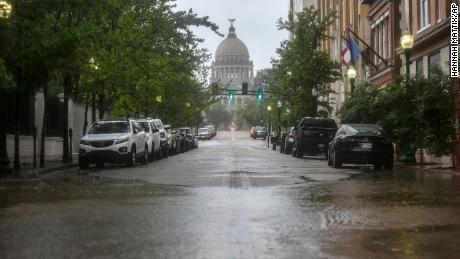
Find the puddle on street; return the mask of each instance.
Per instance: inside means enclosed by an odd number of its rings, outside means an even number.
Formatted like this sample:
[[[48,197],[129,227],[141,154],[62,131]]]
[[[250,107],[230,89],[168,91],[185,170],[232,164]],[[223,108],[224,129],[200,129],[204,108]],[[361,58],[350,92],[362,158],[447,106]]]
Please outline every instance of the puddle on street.
[[[354,258],[367,258],[384,253],[389,257],[397,255],[410,258],[423,257],[429,258],[433,257],[452,258],[460,252],[458,237],[460,233],[460,176],[445,174],[430,174],[417,172],[405,169],[390,171],[370,171],[357,175],[350,179],[336,182],[320,183],[309,183],[305,186],[297,188],[295,192],[289,195],[296,197],[301,214],[316,217],[318,236],[323,252],[337,256],[348,256]]]

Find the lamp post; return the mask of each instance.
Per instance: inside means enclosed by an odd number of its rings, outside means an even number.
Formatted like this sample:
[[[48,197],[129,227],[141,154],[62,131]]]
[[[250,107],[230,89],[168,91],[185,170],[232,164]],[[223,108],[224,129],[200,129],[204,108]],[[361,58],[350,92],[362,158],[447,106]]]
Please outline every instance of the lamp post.
[[[354,81],[357,75],[357,73],[356,69],[352,66],[350,66],[350,67],[347,71],[347,75],[350,81],[351,87],[351,93],[355,92],[354,91]]]
[[[282,143],[281,128],[281,113],[282,103],[279,99],[277,103],[278,111],[278,132],[276,142],[279,143],[280,143],[280,147],[282,146],[281,143]],[[276,150],[276,143],[273,143],[273,150]]]
[[[278,137],[282,136],[281,135],[281,114],[282,102],[280,100],[277,102],[278,112]]]
[[[414,39],[412,35],[407,31],[405,31],[403,35],[400,39],[401,46],[404,51],[405,55],[406,63],[406,75],[405,79],[408,80],[410,77],[410,52],[414,44]]]
[[[313,87],[311,94],[312,92],[312,109],[313,117],[316,117],[317,115],[317,109],[316,104],[318,93],[316,89],[314,88]]]
[[[7,127],[6,123],[8,121],[7,117],[6,104],[7,99],[5,89],[0,87],[0,121],[3,123],[0,123],[0,172],[9,172],[9,165],[10,161],[7,154],[7,145],[6,141]],[[11,16],[12,9],[11,5],[5,1],[1,0],[0,3],[0,23],[2,19],[7,19]]]
[[[270,140],[270,126],[271,128],[270,121],[270,115],[271,109],[272,109],[270,105],[267,106],[268,114],[268,134],[267,141],[268,139],[267,144],[267,148],[269,148]]]

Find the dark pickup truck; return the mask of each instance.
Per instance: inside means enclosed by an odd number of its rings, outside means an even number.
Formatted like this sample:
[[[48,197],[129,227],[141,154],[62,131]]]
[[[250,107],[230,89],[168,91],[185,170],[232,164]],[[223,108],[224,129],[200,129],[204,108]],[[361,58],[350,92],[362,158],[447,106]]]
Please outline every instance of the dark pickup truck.
[[[329,142],[331,141],[336,133],[337,129],[337,124],[333,119],[312,117],[303,117],[300,121],[293,132],[294,140],[294,147],[293,156],[300,158],[305,154],[312,155],[316,155],[322,153],[324,153],[327,159],[327,150]]]

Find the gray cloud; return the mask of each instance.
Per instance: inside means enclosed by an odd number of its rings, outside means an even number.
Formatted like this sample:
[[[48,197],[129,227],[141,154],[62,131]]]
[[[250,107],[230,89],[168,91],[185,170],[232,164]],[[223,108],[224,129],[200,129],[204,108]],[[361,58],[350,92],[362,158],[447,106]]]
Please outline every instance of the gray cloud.
[[[221,33],[227,35],[229,26],[228,18],[236,18],[235,25],[237,36],[247,45],[256,70],[271,67],[270,61],[272,57],[276,57],[275,49],[280,46],[281,41],[288,38],[288,32],[277,30],[277,21],[280,17],[287,18],[288,8],[288,1],[278,0],[176,0],[178,10],[186,10],[191,9],[200,16],[209,16],[211,21],[218,25]],[[218,45],[223,39],[208,29],[200,28],[193,28],[194,32],[206,41],[201,46],[207,48],[213,55]]]

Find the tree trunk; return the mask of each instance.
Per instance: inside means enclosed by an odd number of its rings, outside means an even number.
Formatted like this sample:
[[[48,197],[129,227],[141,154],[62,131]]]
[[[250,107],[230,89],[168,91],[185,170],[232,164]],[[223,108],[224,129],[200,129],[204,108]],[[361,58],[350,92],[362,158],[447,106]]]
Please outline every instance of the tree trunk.
[[[64,79],[64,95],[63,126],[63,155],[62,159],[63,163],[67,163],[70,161],[69,146],[69,139],[68,118],[69,106],[68,108],[69,102],[69,95],[71,91],[72,85],[72,81],[70,76],[65,74]]]
[[[92,94],[92,106],[91,104],[92,110],[92,122],[93,124],[96,120],[96,94],[93,89]]]
[[[87,130],[88,124],[88,117],[89,101],[89,93],[86,93],[85,109],[84,116],[84,117],[83,134],[81,135],[85,135]]]
[[[17,91],[15,95],[15,103],[14,124],[14,166],[15,170],[20,168],[20,164],[19,139],[19,127],[20,115],[19,111],[21,102],[21,96],[19,92],[19,86],[16,87],[18,87]],[[19,83],[19,79],[17,83],[18,85]]]
[[[99,95],[99,110],[98,108],[99,112],[99,120],[103,120],[104,115],[105,111],[104,104],[105,98],[103,94]]]
[[[46,138],[47,118],[47,113],[48,107],[47,103],[48,99],[48,75],[46,71],[45,73],[45,77],[43,87],[44,108],[43,111],[42,126],[40,140],[40,159],[39,164],[40,168],[43,168],[45,164],[45,146]]]
[[[13,164],[15,169],[19,169],[20,167],[20,162],[19,141],[19,129],[20,113],[19,113],[21,101],[21,94],[20,94],[22,87],[22,72],[21,68],[17,68],[16,73],[16,88],[15,99],[14,120],[14,160]]]

